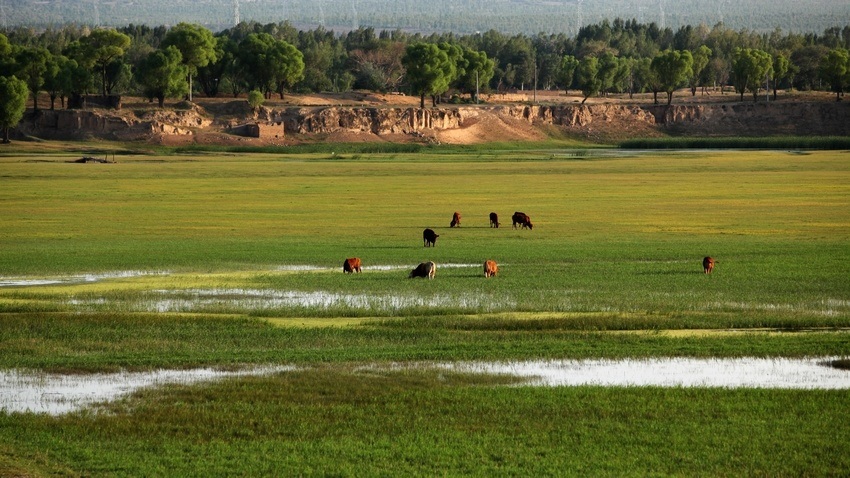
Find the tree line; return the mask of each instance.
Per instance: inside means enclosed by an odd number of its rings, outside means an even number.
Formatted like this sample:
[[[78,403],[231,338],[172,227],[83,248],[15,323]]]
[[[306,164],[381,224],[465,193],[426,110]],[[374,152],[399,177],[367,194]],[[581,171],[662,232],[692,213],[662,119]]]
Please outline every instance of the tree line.
[[[742,96],[749,91],[757,101],[760,89],[824,89],[834,90],[838,99],[850,82],[850,26],[829,28],[821,34],[765,33],[728,29],[723,24],[687,26],[674,30],[656,25],[616,19],[582,27],[574,38],[565,34],[509,35],[493,30],[466,36],[449,33],[424,35],[362,27],[340,35],[323,28],[300,31],[288,23],[244,22],[215,34],[201,25],[181,23],[173,27],[134,25],[113,29],[69,26],[39,32],[22,27],[0,35],[0,87],[11,89],[0,97],[11,108],[12,90],[20,93],[22,81],[36,111],[38,93],[47,92],[51,108],[77,106],[86,95],[138,94],[162,104],[166,98],[192,97],[196,92],[210,97],[258,92],[265,98],[290,91],[307,92],[363,90],[405,92],[419,96],[423,107],[428,96],[435,105],[441,100],[476,102],[478,92],[541,89],[579,90],[585,99],[598,95],[652,92],[658,103],[658,94],[665,93],[669,105],[674,90],[687,85],[693,94],[706,87],[731,86]],[[0,126],[6,128],[10,121],[4,119]]]

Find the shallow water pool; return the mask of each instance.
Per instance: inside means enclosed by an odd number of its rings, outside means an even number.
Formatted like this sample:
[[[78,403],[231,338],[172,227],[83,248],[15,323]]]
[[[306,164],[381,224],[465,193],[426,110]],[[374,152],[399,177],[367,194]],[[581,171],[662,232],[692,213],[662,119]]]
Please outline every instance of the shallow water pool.
[[[688,387],[801,389],[850,389],[850,371],[829,366],[834,357],[796,359],[776,358],[696,359],[692,358],[666,358],[618,360],[567,360],[500,362],[430,362],[364,366],[358,370],[450,370],[456,372],[511,375],[524,379],[525,386]],[[206,368],[190,370],[161,370],[150,372],[127,372],[111,374],[67,375],[12,370],[0,372],[0,408],[8,412],[31,412],[58,415],[75,411],[100,402],[115,400],[142,388],[174,383],[187,384],[250,375],[265,375],[296,370],[295,366],[266,366],[237,371],[223,371]]]

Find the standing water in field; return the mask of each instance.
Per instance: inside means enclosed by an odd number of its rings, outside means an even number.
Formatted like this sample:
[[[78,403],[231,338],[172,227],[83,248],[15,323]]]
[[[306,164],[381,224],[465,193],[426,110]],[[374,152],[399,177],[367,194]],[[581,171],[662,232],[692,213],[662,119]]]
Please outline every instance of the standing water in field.
[[[723,359],[659,358],[640,360],[573,360],[502,362],[420,363],[367,366],[365,370],[438,369],[469,373],[512,375],[524,379],[527,386],[597,386],[620,387],[646,386],[667,387],[771,388],[782,389],[850,389],[850,371],[828,366],[835,358],[775,359],[751,358]],[[186,384],[249,375],[265,375],[295,370],[293,366],[261,367],[234,372],[217,371],[212,369],[180,370],[162,370],[151,372],[77,375],[69,375],[8,371],[0,372],[0,409],[9,412],[31,412],[57,415],[71,412],[97,403],[116,399],[142,388],[174,383]]]
[[[171,272],[163,271],[115,271],[112,272],[53,277],[36,278],[28,277],[0,277],[0,287],[16,287],[37,286],[67,284],[92,283],[112,279],[119,279],[149,276],[154,276],[169,275]]]
[[[498,363],[490,362],[465,362],[441,365],[441,367],[457,371],[494,374],[503,374],[529,378],[529,384],[544,386],[617,386],[698,387],[741,388],[811,389],[850,389],[850,371],[829,366],[836,358],[734,358],[730,359],[714,358],[707,359],[687,358],[655,358],[650,359],[600,360],[565,360]]]
[[[189,370],[159,370],[151,372],[127,372],[104,374],[52,374],[35,372],[7,371],[0,371],[0,409],[9,412],[29,412],[57,415],[71,412],[99,402],[112,400],[128,395],[141,388],[173,384],[189,384],[232,377],[255,375],[266,375],[278,372],[294,370],[290,365],[276,367],[261,367],[237,371],[221,371],[208,368]]]

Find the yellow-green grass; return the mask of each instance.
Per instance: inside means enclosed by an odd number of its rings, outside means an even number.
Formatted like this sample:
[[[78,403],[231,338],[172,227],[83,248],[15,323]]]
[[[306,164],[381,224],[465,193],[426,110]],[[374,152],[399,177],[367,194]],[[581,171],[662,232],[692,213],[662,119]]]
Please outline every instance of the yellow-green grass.
[[[339,155],[215,154],[119,157],[117,164],[67,164],[63,156],[7,156],[0,161],[3,173],[0,206],[5,231],[0,241],[0,275],[35,277],[117,271],[147,271],[155,275],[105,279],[93,284],[0,288],[0,306],[9,311],[45,310],[68,311],[68,301],[106,303],[97,310],[147,311],[137,303],[155,300],[156,291],[236,290],[317,291],[390,297],[443,297],[435,307],[370,307],[216,306],[205,311],[285,319],[519,312],[584,313],[589,324],[594,313],[660,313],[669,316],[708,316],[718,327],[755,326],[844,326],[850,309],[849,265],[845,259],[850,251],[850,158],[847,152],[764,152],[594,153],[567,160],[568,152],[543,150],[375,155]],[[406,281],[406,268],[426,259],[438,262],[438,281]],[[501,263],[501,276],[486,282],[477,267],[444,268],[445,264],[479,264],[489,258]],[[345,278],[340,271],[343,258],[362,257],[365,274]],[[534,231],[511,229],[510,214],[517,209],[532,215]],[[435,248],[422,248],[421,230],[431,226],[441,234]],[[703,276],[700,261],[707,254],[719,260],[715,274]],[[487,216],[491,210],[500,213],[502,229],[490,229]],[[447,226],[454,210],[464,215],[460,229]],[[320,266],[321,271],[287,271],[286,265]],[[469,295],[480,298],[471,305],[455,305]]]
[[[29,278],[115,271],[148,271],[155,275],[104,279],[95,283],[0,288],[0,307],[8,312],[77,310],[68,302],[98,303],[98,311],[150,312],[138,303],[152,302],[160,291],[249,289],[253,290],[316,291],[379,296],[443,297],[437,306],[401,308],[215,306],[202,312],[259,316],[284,322],[318,318],[527,313],[583,314],[580,328],[594,327],[594,314],[660,314],[662,321],[632,320],[634,328],[663,326],[687,316],[687,328],[748,326],[815,327],[845,326],[850,302],[848,287],[850,239],[850,155],[843,151],[801,153],[777,151],[645,152],[480,150],[471,152],[427,152],[416,154],[247,154],[119,155],[117,164],[68,164],[77,154],[8,154],[1,159],[0,215],[4,220],[0,246],[0,276]],[[438,262],[438,280],[431,284],[405,280],[405,269],[423,260]],[[445,269],[445,263],[478,264],[491,257],[502,265],[500,277],[485,282],[475,267]],[[360,277],[343,277],[339,270],[343,258],[361,256],[366,272]],[[510,215],[515,209],[529,213],[537,227],[532,231],[510,229]],[[422,247],[421,229],[433,226],[441,235],[434,249]],[[714,255],[720,263],[712,276],[701,275],[701,256]],[[328,268],[317,272],[279,270],[286,264]],[[454,210],[464,215],[461,229],[446,227]],[[499,212],[503,228],[489,229],[487,213]],[[481,298],[471,306],[453,306],[469,294]],[[376,265],[397,266],[388,270],[369,269]]]
[[[718,152],[647,154],[616,159],[584,160],[546,160],[548,153],[498,154],[493,161],[468,161],[464,158],[421,155],[335,160],[267,156],[121,157],[117,165],[65,164],[53,155],[45,162],[31,162],[33,157],[3,157],[0,208],[4,221],[0,270],[5,275],[168,267],[210,270],[281,263],[335,265],[346,255],[361,255],[369,264],[406,262],[421,255],[421,229],[431,226],[443,234],[434,254],[483,260],[489,250],[523,253],[516,259],[532,262],[557,251],[567,260],[571,248],[613,245],[618,255],[628,253],[629,244],[657,243],[657,258],[664,259],[667,245],[690,244],[694,257],[709,254],[721,255],[729,244],[846,243],[849,236],[850,164],[847,152],[817,152],[805,156],[781,152]],[[519,209],[531,215],[536,231],[509,231],[511,213]],[[504,229],[490,232],[486,216],[492,210],[500,214]],[[460,211],[464,218],[461,230],[447,230],[453,211]],[[641,251],[647,260],[656,259],[650,251]]]
[[[284,327],[377,327],[413,335],[433,328],[481,335],[524,332],[764,329],[840,329],[850,325],[850,244],[850,166],[847,152],[790,153],[786,152],[582,153],[536,150],[477,153],[353,156],[338,155],[218,154],[119,157],[117,164],[67,164],[63,156],[10,156],[0,160],[3,173],[0,212],[6,221],[0,247],[0,276],[30,279],[107,272],[92,282],[78,279],[55,285],[0,287],[0,310],[11,316],[58,317],[70,314],[125,318],[150,315],[231,319],[257,318]],[[434,281],[407,280],[407,268],[423,260],[437,261],[439,273]],[[782,355],[836,351],[831,343],[819,348],[766,347],[762,353]],[[529,213],[536,227],[532,231],[511,229],[510,214],[516,209]],[[351,255],[363,258],[364,274],[343,275],[340,262]],[[478,265],[489,257],[501,263],[500,276],[487,280]],[[435,248],[422,248],[421,229],[433,226],[441,235]],[[290,294],[331,296],[329,304],[280,300]],[[720,261],[713,275],[702,274],[701,256],[713,255]],[[508,355],[536,357],[542,353],[526,343]],[[490,229],[487,216],[491,210],[500,213],[503,228]],[[456,209],[464,215],[461,228],[450,229],[447,224]],[[224,355],[191,357],[188,361],[219,363]],[[719,353],[730,355],[745,354],[746,344]],[[624,355],[609,347],[596,355]],[[27,355],[26,345],[9,355]],[[541,355],[556,356],[562,351],[551,349]],[[677,353],[666,345],[658,353]]]

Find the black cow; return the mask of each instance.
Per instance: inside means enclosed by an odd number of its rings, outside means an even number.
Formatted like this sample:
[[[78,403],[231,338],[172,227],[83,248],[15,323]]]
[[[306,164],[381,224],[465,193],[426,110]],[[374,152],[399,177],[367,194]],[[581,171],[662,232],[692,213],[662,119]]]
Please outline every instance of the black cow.
[[[492,228],[499,228],[500,224],[498,220],[498,215],[496,212],[492,212],[489,214],[490,226]]]
[[[427,228],[423,231],[423,235],[424,247],[435,246],[436,239],[440,236],[434,232],[436,231],[429,228]]]
[[[436,266],[434,262],[430,261],[421,263],[414,269],[409,273],[409,278],[413,278],[418,277],[432,279],[434,278],[436,270]]]
[[[513,229],[519,225],[523,228],[527,228],[533,231],[533,224],[532,224],[529,216],[524,213],[520,212],[515,212],[512,216]]]

